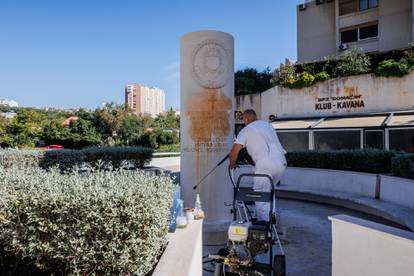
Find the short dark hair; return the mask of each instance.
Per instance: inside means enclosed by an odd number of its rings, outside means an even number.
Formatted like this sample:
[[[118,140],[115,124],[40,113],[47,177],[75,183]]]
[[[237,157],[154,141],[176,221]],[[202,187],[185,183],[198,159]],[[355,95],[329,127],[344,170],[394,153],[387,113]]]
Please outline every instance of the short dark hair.
[[[250,115],[255,117],[256,119],[257,117],[257,116],[256,112],[252,109],[246,109],[243,113],[243,115]]]

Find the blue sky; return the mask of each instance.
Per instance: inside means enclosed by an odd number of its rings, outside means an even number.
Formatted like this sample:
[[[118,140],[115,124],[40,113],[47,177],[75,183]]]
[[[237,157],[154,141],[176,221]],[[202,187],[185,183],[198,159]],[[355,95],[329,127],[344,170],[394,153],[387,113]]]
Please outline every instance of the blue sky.
[[[179,38],[187,32],[206,29],[213,29],[228,32],[235,37],[235,61],[236,69],[242,69],[249,66],[261,70],[268,66],[274,68],[287,57],[296,59],[296,5],[303,0],[210,0],[206,1],[196,0],[111,0],[47,0],[26,1],[14,0],[0,0],[0,97],[18,101],[21,106],[72,108],[82,107],[95,108],[106,102],[124,103],[124,85],[136,82],[146,85],[160,87],[166,91],[166,107],[179,108]]]

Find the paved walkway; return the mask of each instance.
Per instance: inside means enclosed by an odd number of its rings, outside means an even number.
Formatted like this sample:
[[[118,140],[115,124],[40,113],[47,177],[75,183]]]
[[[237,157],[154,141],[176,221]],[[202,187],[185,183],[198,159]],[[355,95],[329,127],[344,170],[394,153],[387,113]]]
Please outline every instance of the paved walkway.
[[[281,237],[286,254],[287,270],[287,275],[298,276],[318,276],[331,275],[331,225],[328,216],[343,214],[374,221],[396,227],[398,226],[378,218],[347,209],[333,206],[292,200],[277,199],[277,208],[280,212],[280,222],[284,235]],[[155,158],[151,163],[152,166],[157,166],[179,172],[180,168],[180,161],[179,157],[169,157],[167,158]],[[220,247],[208,246],[203,246],[203,255],[207,255],[212,253],[216,253]],[[205,271],[203,276],[209,276],[214,274]],[[212,269],[207,262],[204,268]]]
[[[180,157],[164,157],[160,158],[153,158],[149,165],[151,166],[158,167],[170,170],[173,172],[179,172],[180,168]]]
[[[331,225],[328,216],[340,214],[345,214],[382,223],[384,222],[375,217],[370,216],[347,209],[334,207],[333,206],[317,204],[298,201],[277,199],[277,208],[280,212],[282,229],[285,234],[281,237],[286,256],[287,275],[298,276],[318,276],[331,275]],[[203,253],[204,256],[210,253],[216,253],[220,247],[203,246]],[[214,274],[205,271],[203,276],[209,276]],[[206,263],[205,268],[211,269],[210,265]]]

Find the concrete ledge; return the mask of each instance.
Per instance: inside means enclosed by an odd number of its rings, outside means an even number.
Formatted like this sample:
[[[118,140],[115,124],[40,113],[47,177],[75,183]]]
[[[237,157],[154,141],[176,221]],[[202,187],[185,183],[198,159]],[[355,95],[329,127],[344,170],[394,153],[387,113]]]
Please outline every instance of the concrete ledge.
[[[346,193],[325,191],[317,190],[300,186],[286,186],[282,185],[276,188],[276,196],[279,198],[294,199],[329,204],[343,207],[355,210],[383,218],[406,227],[412,231],[414,231],[414,210],[410,208],[392,203],[372,198]]]
[[[301,187],[333,192],[342,192],[361,196],[372,197],[376,197],[376,191],[377,175],[375,174],[364,173],[349,171],[344,171],[323,169],[311,168],[306,168],[288,167],[281,181],[282,184],[289,185],[300,185]]]
[[[203,220],[196,220],[189,223],[187,227],[183,229],[177,229],[175,233],[170,233],[168,236],[169,243],[152,275],[155,276],[202,276],[202,230]]]
[[[154,152],[153,154],[153,158],[171,157],[176,157],[181,155],[181,153],[179,152]]]
[[[381,183],[380,198],[387,201],[406,206],[410,208],[414,209],[414,181],[410,179],[402,178],[398,177],[386,176],[381,175]]]
[[[386,219],[414,231],[414,181],[407,179],[389,176],[349,171],[344,171],[310,168],[306,168],[288,167],[281,181],[282,184],[276,188],[276,196],[282,198],[292,199],[322,203],[348,208]],[[253,172],[253,166],[242,166],[235,178],[242,173],[249,173]],[[245,183],[241,182],[245,185],[252,185],[252,183]]]
[[[414,270],[414,262],[411,261],[414,257],[414,233],[405,231],[373,222],[360,219],[344,215],[330,217],[332,224],[332,276],[362,275],[394,275],[399,276],[412,275]]]

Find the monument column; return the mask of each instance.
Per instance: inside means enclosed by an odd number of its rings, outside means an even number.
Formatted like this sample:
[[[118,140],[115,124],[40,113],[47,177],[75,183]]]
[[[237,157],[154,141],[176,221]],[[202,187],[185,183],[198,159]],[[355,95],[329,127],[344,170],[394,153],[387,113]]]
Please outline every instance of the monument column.
[[[204,233],[210,233],[226,231],[231,218],[230,209],[223,204],[232,202],[232,186],[227,171],[228,161],[224,163],[200,184],[198,190],[193,190],[193,186],[197,183],[227,155],[231,149],[234,137],[234,41],[231,35],[217,31],[200,31],[187,34],[181,38],[181,55],[180,66],[181,88],[181,179],[182,193],[185,206],[193,206],[198,192],[200,194],[201,202],[206,216],[204,222]]]

